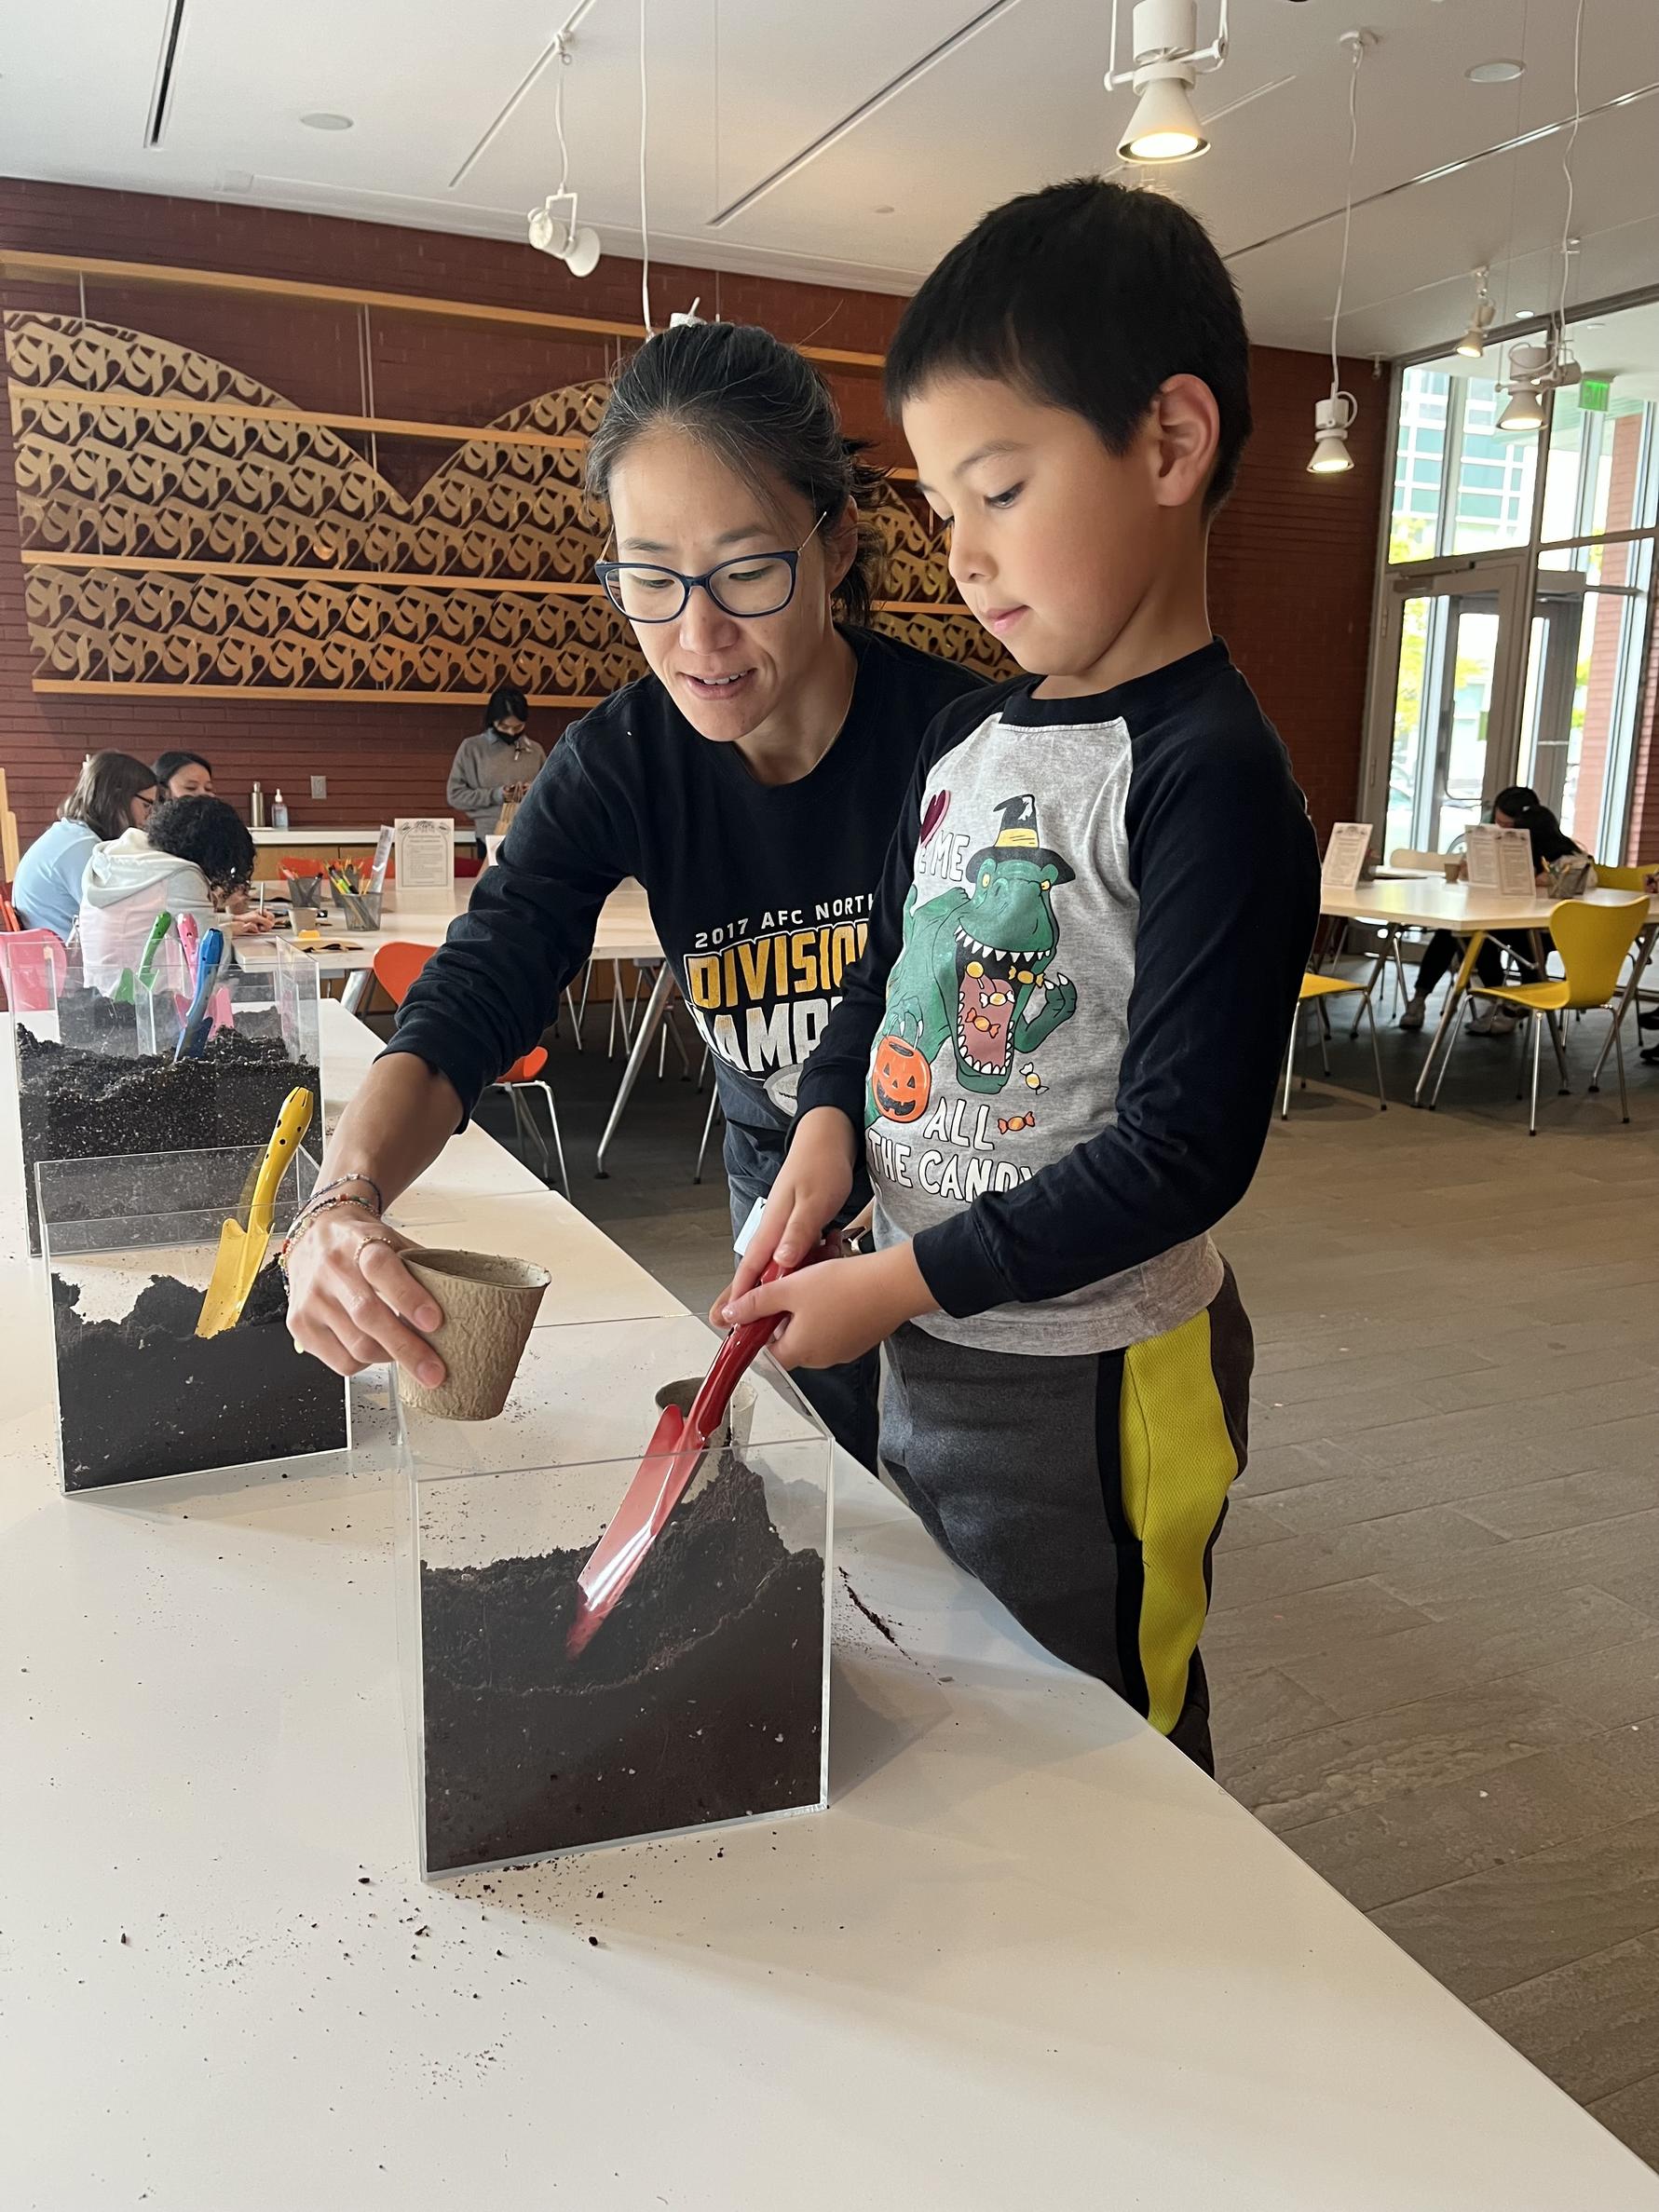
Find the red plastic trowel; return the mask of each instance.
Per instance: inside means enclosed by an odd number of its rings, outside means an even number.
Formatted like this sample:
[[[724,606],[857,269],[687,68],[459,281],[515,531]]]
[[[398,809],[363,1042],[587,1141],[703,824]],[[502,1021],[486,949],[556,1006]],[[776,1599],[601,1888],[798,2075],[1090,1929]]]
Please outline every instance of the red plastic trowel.
[[[720,1428],[738,1381],[782,1324],[783,1315],[768,1315],[733,1328],[724,1339],[687,1415],[672,1405],[662,1411],[640,1466],[606,1529],[578,1577],[578,1607],[566,1638],[566,1656],[575,1659],[585,1649],[624,1594],[690,1483],[712,1436]],[[767,1284],[794,1270],[772,1263],[759,1280]],[[809,1265],[825,1256],[826,1245],[819,1244],[800,1265]]]

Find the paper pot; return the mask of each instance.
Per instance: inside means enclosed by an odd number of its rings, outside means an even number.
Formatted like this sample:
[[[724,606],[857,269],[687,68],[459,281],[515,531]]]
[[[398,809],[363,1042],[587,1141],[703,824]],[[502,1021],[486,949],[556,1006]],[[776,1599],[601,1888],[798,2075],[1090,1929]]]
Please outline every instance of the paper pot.
[[[402,1262],[434,1297],[445,1318],[428,1339],[446,1365],[445,1380],[429,1390],[402,1375],[399,1383],[407,1402],[428,1414],[456,1420],[488,1420],[502,1413],[551,1275],[545,1269],[513,1257],[459,1251],[419,1248],[401,1252]]]

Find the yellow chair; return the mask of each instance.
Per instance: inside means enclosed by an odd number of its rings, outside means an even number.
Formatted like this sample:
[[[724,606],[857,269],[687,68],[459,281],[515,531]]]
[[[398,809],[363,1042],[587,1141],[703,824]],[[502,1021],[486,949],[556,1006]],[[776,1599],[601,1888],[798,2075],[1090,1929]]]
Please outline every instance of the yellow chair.
[[[1566,1091],[1564,1044],[1557,1019],[1562,1011],[1608,1008],[1613,1016],[1612,1036],[1617,1058],[1623,1120],[1630,1120],[1617,1005],[1621,970],[1636,936],[1648,918],[1649,898],[1642,895],[1604,903],[1570,900],[1557,903],[1550,913],[1549,931],[1566,970],[1565,978],[1525,984],[1487,986],[1471,981],[1469,997],[1491,999],[1530,1012],[1534,1017],[1530,1134],[1535,1135],[1541,1043],[1544,1022],[1548,1021],[1563,1069],[1562,1090]],[[1436,1102],[1455,1041],[1454,1038],[1443,1060],[1432,1104]]]
[[[1330,1071],[1327,1045],[1328,1026],[1325,1002],[1335,997],[1354,992],[1360,995],[1362,1009],[1369,1025],[1380,1109],[1388,1110],[1370,992],[1377,975],[1367,983],[1307,970],[1300,980],[1298,1010],[1293,1021],[1286,1051],[1285,1085],[1281,1119],[1288,1118],[1299,1020],[1302,1007],[1314,1003],[1319,1016],[1319,1038],[1325,1075],[1328,1078]]]
[[[1598,889],[1640,891],[1644,887],[1645,879],[1659,871],[1659,862],[1625,866],[1608,863],[1598,861],[1595,864]]]

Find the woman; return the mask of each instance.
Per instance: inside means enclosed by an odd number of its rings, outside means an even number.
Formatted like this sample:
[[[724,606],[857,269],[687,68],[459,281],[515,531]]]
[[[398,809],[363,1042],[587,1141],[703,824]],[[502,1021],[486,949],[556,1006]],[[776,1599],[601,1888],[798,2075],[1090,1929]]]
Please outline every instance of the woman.
[[[437,1316],[375,1215],[438,1155],[487,1081],[537,1039],[589,952],[604,899],[630,875],[646,884],[657,930],[713,1057],[727,1117],[725,1149],[735,1226],[766,1196],[783,1155],[788,1116],[768,1095],[811,1052],[862,940],[875,889],[923,733],[935,712],[979,679],[861,626],[872,603],[857,497],[866,481],[825,387],[801,358],[759,329],[693,323],[652,337],[621,373],[588,452],[589,488],[608,506],[619,558],[599,564],[605,589],[632,625],[650,672],[565,733],[507,835],[499,860],[407,998],[395,1038],[343,1116],[323,1171],[352,1200],[309,1215],[292,1251],[290,1324],[298,1342],[345,1374],[392,1356],[423,1379],[438,1362],[404,1322]],[[847,1447],[875,1464],[875,1359],[799,1377]]]
[[[73,792],[61,804],[56,820],[20,859],[11,896],[23,928],[48,928],[66,943],[75,926],[88,862],[100,842],[119,838],[129,829],[143,827],[157,798],[157,782],[152,769],[129,754],[104,750],[88,756]]]
[[[542,748],[526,735],[528,706],[524,691],[505,684],[493,691],[486,709],[484,728],[462,742],[454,758],[447,783],[447,803],[471,816],[483,854],[483,839],[494,833],[505,804],[522,799],[547,758]]]
[[[158,804],[144,829],[134,828],[95,850],[86,870],[77,925],[86,980],[94,989],[113,989],[124,970],[138,970],[155,920],[164,911],[176,922],[190,915],[200,931],[227,925],[235,935],[257,934],[273,926],[272,917],[260,914],[230,915],[231,900],[246,890],[255,857],[252,837],[232,807],[216,797],[197,795]],[[162,975],[170,988],[184,986],[183,961],[175,938],[169,940]]]
[[[1547,869],[1553,862],[1582,849],[1562,830],[1557,819],[1530,787],[1514,786],[1503,789],[1494,800],[1491,819],[1496,827],[1527,829],[1530,839],[1535,879],[1540,889],[1547,887]],[[1462,960],[1464,941],[1448,931],[1436,931],[1431,936],[1419,967],[1416,986],[1398,1020],[1401,1029],[1421,1031],[1424,1023],[1427,999],[1446,975]],[[1484,939],[1476,955],[1475,972],[1480,982],[1489,986],[1503,982],[1502,950],[1508,948],[1530,969],[1531,943],[1523,933],[1496,931]],[[1517,1017],[1503,1008],[1488,1008],[1475,1018],[1471,1028],[1480,1035],[1510,1036],[1517,1025]]]
[[[212,765],[202,756],[186,751],[170,751],[162,753],[155,762],[155,778],[165,798],[214,794]]]

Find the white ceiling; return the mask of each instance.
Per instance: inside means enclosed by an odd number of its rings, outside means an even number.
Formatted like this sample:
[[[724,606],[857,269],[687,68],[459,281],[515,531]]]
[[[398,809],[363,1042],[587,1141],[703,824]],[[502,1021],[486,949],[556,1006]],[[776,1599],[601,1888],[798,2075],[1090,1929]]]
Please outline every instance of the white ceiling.
[[[1132,95],[1103,91],[1110,7],[1100,0],[589,0],[564,77],[567,124],[582,210],[614,251],[639,250],[639,47],[642,4],[648,23],[649,211],[656,259],[906,291],[982,210],[1017,191],[1108,164]],[[143,144],[171,0],[0,0],[0,167],[21,176],[257,202],[490,236],[523,236],[524,211],[555,184],[551,66],[542,68],[503,116],[575,0],[184,0],[163,143]],[[1379,34],[1359,80],[1360,134],[1343,351],[1394,356],[1443,345],[1462,327],[1473,265],[1486,260],[1503,315],[1553,305],[1564,210],[1563,134],[1479,161],[1485,150],[1571,115],[1574,0],[1235,0],[1227,67],[1199,85],[1200,111],[1216,117],[1210,154],[1164,176],[1207,221],[1234,270],[1258,340],[1317,350],[1326,343],[1341,231],[1349,65],[1339,35],[1358,23]],[[1600,298],[1659,280],[1659,94],[1585,119],[1577,138],[1572,298]],[[1654,0],[1584,0],[1582,81],[1585,111],[1659,82],[1659,7]],[[1498,55],[1526,58],[1519,83],[1470,85],[1465,68]],[[322,134],[297,120],[317,109],[350,115],[351,130]],[[681,300],[666,276],[653,297],[659,319]],[[1453,175],[1418,183],[1431,169],[1465,162]],[[1205,35],[1217,0],[1199,0]]]

